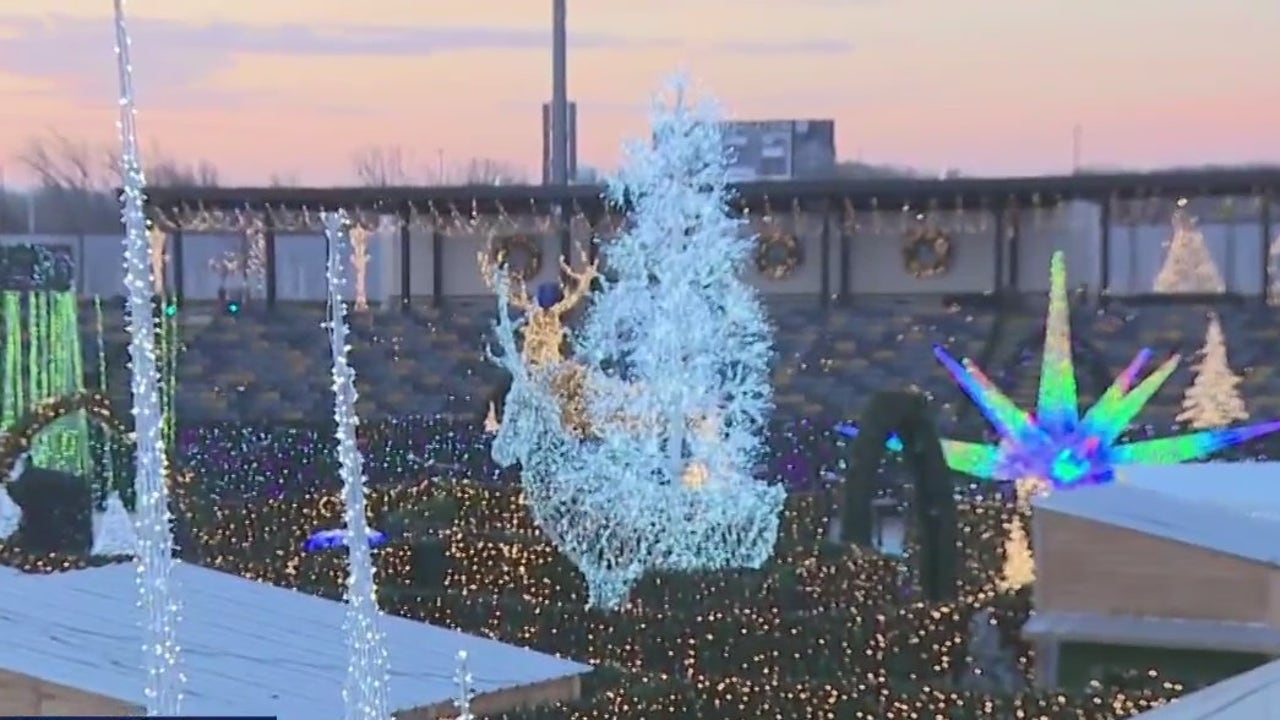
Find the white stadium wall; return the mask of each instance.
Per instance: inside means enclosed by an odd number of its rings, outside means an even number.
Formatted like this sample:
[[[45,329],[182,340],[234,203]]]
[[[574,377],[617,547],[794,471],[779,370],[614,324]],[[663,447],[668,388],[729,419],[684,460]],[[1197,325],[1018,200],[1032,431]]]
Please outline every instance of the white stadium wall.
[[[899,213],[862,214],[850,239],[848,278],[850,294],[982,293],[993,289],[996,248],[992,215],[975,210],[960,214],[941,213],[936,221],[949,231],[954,251],[951,271],[928,279],[916,279],[903,268],[901,249],[905,226]],[[1099,208],[1089,203],[1069,203],[1055,209],[1025,210],[1018,215],[1017,284],[1020,292],[1047,292],[1049,258],[1056,249],[1066,252],[1070,282],[1097,290],[1102,279]],[[1110,275],[1112,295],[1149,294],[1172,232],[1168,223],[1113,224],[1111,231]],[[1230,292],[1254,296],[1262,291],[1259,264],[1264,242],[1256,222],[1246,217],[1232,222],[1205,220],[1200,226]],[[3,235],[0,244],[40,243],[70,245],[78,267],[78,288],[83,295],[119,295],[122,282],[120,238],[112,236]],[[325,245],[321,234],[278,234],[277,239],[277,296],[280,301],[321,300],[325,294]],[[220,257],[241,252],[245,243],[237,236],[187,232],[183,244],[184,296],[191,300],[216,299],[220,280],[210,266]],[[768,279],[749,269],[763,293],[783,295],[820,293],[822,218],[811,215],[791,222],[803,248],[804,261],[792,276],[781,280]],[[475,259],[484,242],[476,236],[449,234],[443,237],[442,294],[447,297],[488,294]],[[399,294],[401,258],[398,229],[392,224],[371,235],[366,292],[372,302],[384,301]],[[430,296],[433,276],[430,228],[413,227],[410,239],[411,292],[416,296]],[[542,270],[534,283],[556,279],[559,238],[531,224],[518,225],[513,231],[539,238],[543,256]],[[831,218],[828,290],[834,293],[839,286],[841,218]],[[575,247],[586,240],[585,231],[574,231]],[[232,276],[227,287],[238,290],[240,277]],[[572,264],[580,266],[581,258],[575,248]],[[251,278],[252,296],[262,294]],[[1006,284],[1015,271],[1006,267]]]

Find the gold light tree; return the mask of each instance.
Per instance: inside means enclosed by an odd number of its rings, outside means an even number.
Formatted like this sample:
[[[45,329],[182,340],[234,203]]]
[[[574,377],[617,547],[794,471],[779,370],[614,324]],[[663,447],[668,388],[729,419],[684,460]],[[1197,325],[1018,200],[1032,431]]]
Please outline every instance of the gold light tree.
[[[1016,502],[1012,518],[1005,525],[1006,530],[1004,566],[1000,577],[997,581],[997,589],[1003,592],[1010,592],[1032,584],[1035,579],[1035,562],[1026,527],[1022,519],[1029,514],[1031,500],[1038,495],[1048,491],[1048,486],[1038,480],[1030,478],[1021,480],[1016,483]]]
[[[246,222],[244,226],[245,243],[239,268],[241,272],[244,296],[246,300],[254,293],[260,295],[265,292],[266,276],[266,227],[261,217],[254,217]]]
[[[1270,242],[1268,256],[1270,282],[1268,287],[1264,288],[1268,305],[1280,305],[1280,235],[1278,235]]]
[[[165,296],[165,264],[167,248],[167,232],[154,226],[148,229],[149,259],[152,273],[153,289],[155,294],[160,297]]]
[[[570,281],[560,300],[545,309],[529,295],[527,286],[523,279],[508,273],[508,296],[510,305],[525,313],[521,353],[528,367],[545,367],[565,362],[564,349],[568,336],[565,318],[589,293],[591,283],[598,275],[598,261],[591,261],[580,271],[576,271],[561,258],[561,273]],[[585,371],[578,364],[566,363],[553,383],[562,402],[562,419],[566,426],[579,435],[586,435],[589,431],[586,415],[584,388]],[[481,273],[490,289],[494,289],[494,280],[499,270],[491,253],[483,251],[477,254]],[[495,404],[491,402],[485,422],[486,431],[493,433],[499,429]]]
[[[1203,233],[1199,228],[1195,219],[1185,210],[1186,200],[1180,200],[1172,218],[1173,235],[1169,243],[1164,261],[1155,279],[1153,290],[1159,293],[1223,293],[1226,289],[1223,278],[1207,247]]]
[[[370,231],[358,224],[352,227],[349,234],[352,250],[351,261],[355,277],[355,287],[354,310],[359,311],[368,311],[367,272],[370,258],[369,249]]]
[[[1249,418],[1244,401],[1238,389],[1242,379],[1232,371],[1229,362],[1224,333],[1218,315],[1212,314],[1210,319],[1199,362],[1192,366],[1196,373],[1195,379],[1185,392],[1181,411],[1176,419],[1196,429],[1218,429]]]

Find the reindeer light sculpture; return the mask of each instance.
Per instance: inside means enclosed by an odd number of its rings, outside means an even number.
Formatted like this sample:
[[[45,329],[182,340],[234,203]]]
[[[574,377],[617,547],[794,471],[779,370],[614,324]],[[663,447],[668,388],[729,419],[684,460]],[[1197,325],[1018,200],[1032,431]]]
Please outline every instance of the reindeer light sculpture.
[[[530,367],[543,368],[558,366],[552,384],[560,398],[562,423],[578,436],[590,433],[585,404],[585,373],[580,365],[567,361],[563,350],[569,337],[565,319],[589,294],[592,281],[599,275],[598,261],[587,261],[583,252],[584,268],[579,271],[562,259],[560,263],[562,275],[571,281],[559,299],[545,304],[530,297],[526,283],[511,273],[506,273],[506,290],[496,287],[494,279],[499,276],[500,271],[490,254],[482,252],[477,255],[480,269],[488,287],[496,293],[505,292],[508,305],[523,312],[521,357]],[[485,422],[485,430],[492,434],[500,427],[495,404],[491,402]]]

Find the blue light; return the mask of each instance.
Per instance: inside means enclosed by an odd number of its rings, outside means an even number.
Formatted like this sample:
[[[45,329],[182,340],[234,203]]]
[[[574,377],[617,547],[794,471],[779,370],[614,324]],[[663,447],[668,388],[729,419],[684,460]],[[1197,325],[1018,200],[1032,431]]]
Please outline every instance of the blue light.
[[[835,426],[835,431],[846,438],[853,439],[858,435],[859,430],[855,424],[851,423],[840,423]],[[889,450],[895,452],[900,452],[904,449],[904,445],[900,437],[895,433],[891,433],[886,440],[885,447]]]
[[[1074,484],[1084,477],[1091,469],[1090,461],[1082,457],[1069,448],[1063,448],[1055,457],[1051,465],[1051,476],[1064,484]]]
[[[308,538],[304,546],[307,552],[316,552],[346,547],[349,535],[346,529],[317,530]],[[386,534],[376,530],[369,529],[369,543],[371,548],[376,548],[386,543],[388,538]]]

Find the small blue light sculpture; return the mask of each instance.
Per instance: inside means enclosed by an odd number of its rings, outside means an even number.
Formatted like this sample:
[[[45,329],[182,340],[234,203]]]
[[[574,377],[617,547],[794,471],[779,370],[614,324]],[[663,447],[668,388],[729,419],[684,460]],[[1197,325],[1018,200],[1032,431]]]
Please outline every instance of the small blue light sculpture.
[[[334,549],[347,547],[349,535],[348,530],[343,529],[318,530],[308,537],[304,547],[307,552],[319,552]],[[386,543],[388,539],[386,534],[371,528],[368,532],[370,548],[376,548]]]

